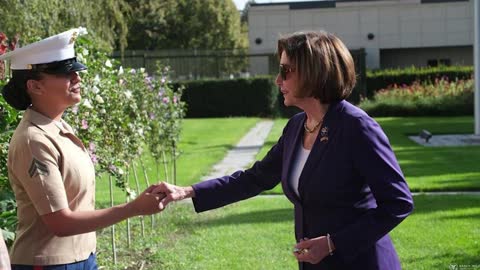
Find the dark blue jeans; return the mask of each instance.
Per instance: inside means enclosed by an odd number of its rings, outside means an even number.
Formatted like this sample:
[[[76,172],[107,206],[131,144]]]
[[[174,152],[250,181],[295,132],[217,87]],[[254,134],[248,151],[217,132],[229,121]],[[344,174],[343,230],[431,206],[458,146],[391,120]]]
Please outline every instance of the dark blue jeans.
[[[87,260],[82,261],[68,264],[55,265],[41,266],[36,266],[36,267],[28,265],[12,265],[12,270],[41,270],[93,270],[97,270],[96,256],[92,253]]]

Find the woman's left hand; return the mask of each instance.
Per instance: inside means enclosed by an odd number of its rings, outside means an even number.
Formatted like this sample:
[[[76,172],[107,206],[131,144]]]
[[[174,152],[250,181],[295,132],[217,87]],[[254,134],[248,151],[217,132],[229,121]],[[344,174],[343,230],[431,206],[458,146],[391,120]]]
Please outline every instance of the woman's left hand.
[[[326,236],[316,237],[318,238],[309,239],[305,238],[294,246],[301,252],[294,252],[294,256],[296,257],[299,262],[307,262],[313,264],[317,264],[327,256],[329,255],[328,245]]]

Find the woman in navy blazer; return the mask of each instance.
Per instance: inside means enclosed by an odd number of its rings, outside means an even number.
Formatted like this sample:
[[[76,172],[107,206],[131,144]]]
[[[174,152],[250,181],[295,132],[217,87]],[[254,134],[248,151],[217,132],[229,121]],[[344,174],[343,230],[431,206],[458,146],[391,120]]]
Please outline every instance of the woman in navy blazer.
[[[196,212],[202,212],[255,196],[265,190],[271,189],[281,182],[285,194],[294,205],[296,243],[294,254],[299,263],[300,269],[401,269],[401,265],[388,233],[412,212],[413,206],[412,196],[387,138],[378,124],[362,110],[345,101],[355,84],[354,62],[346,46],[333,34],[322,32],[295,33],[278,40],[278,54],[280,58],[280,72],[275,81],[283,92],[285,106],[297,106],[304,111],[291,118],[285,127],[282,135],[263,160],[257,162],[248,170],[238,171],[231,175],[198,183],[190,187],[179,187],[160,182],[153,191],[167,194],[159,207],[164,208],[169,202],[192,197]]]

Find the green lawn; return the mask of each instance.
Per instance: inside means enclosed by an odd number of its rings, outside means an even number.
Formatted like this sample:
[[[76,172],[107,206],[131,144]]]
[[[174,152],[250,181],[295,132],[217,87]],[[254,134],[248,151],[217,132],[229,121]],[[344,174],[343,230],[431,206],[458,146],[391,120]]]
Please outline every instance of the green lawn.
[[[417,191],[474,190],[480,190],[480,167],[477,165],[480,160],[480,146],[448,147],[426,147],[420,146],[408,139],[406,135],[417,135],[421,129],[427,129],[434,134],[472,134],[474,125],[472,117],[451,117],[425,118],[421,118],[381,118],[377,119],[389,137],[398,160],[403,171],[412,190]]]
[[[447,191],[480,190],[480,168],[477,164],[480,160],[480,146],[454,147],[427,147],[421,146],[408,139],[407,135],[417,135],[422,128],[431,131],[433,135],[438,134],[462,134],[473,133],[473,117],[450,117],[426,118],[422,117],[414,118],[376,118],[389,138],[395,153],[412,191]],[[287,121],[286,119],[277,119],[274,126],[257,158],[261,159],[278,140]],[[281,186],[277,187],[266,193],[281,193]]]
[[[454,269],[480,269],[480,229],[479,225],[480,219],[480,196],[464,195],[429,195],[414,196],[415,209],[414,213],[395,229],[391,235],[400,257],[404,269],[451,269],[449,265],[476,265],[475,267]]]
[[[139,218],[132,219],[132,247],[127,247],[125,221],[117,226],[118,265],[113,267],[111,263],[110,238],[110,228],[98,231],[98,263],[106,269],[138,269],[142,266],[146,269],[296,269],[296,263],[290,252],[294,242],[292,205],[282,196],[272,198],[259,197],[205,213],[195,214],[190,200],[170,206],[165,212],[157,215],[152,231],[150,218],[146,218],[146,237],[140,235]],[[480,240],[480,196],[457,195],[453,196],[415,196],[415,212],[391,233],[404,269],[449,269],[450,265],[479,265]],[[480,169],[477,164],[480,159],[480,147],[458,147],[426,148],[409,141],[405,134],[416,134],[421,129],[429,129],[433,134],[448,133],[472,133],[473,117],[455,117],[451,118],[383,118],[377,119],[388,135],[412,190],[479,190]],[[213,164],[221,160],[228,149],[232,147],[259,119],[233,118],[229,119],[188,119],[185,123],[180,148],[183,152],[178,165],[179,184],[186,185],[195,182],[208,172]],[[257,158],[261,158],[277,140],[287,120],[279,118]],[[97,205],[101,207],[108,204],[108,183],[101,178],[97,185]],[[147,159],[151,179],[156,179],[154,165]],[[278,185],[273,192],[282,193]],[[123,197],[117,189],[117,198]]]
[[[290,251],[294,245],[293,226],[293,207],[284,196],[273,197],[259,197],[200,214],[195,214],[190,200],[175,205],[157,216],[156,230],[143,239],[139,234],[138,218],[136,221],[133,247],[137,252],[126,249],[124,223],[118,228],[117,243],[120,248],[119,257],[122,263],[118,268],[130,266],[132,270],[138,268],[138,262],[145,261],[145,269],[296,269],[296,262]],[[468,265],[480,265],[480,226],[480,196],[457,195],[459,196],[415,196],[415,212],[394,230],[391,234],[404,269],[449,269],[449,264]],[[105,230],[99,234],[99,260],[101,265],[107,266],[111,256],[109,249],[109,232]]]
[[[192,184],[199,181],[203,175],[207,174],[212,166],[223,158],[226,152],[238,143],[239,140],[258,122],[259,118],[211,118],[209,119],[185,119],[179,146],[180,156],[178,160],[177,178],[178,183],[182,185]],[[97,179],[96,192],[97,206],[104,207],[109,204],[110,199],[108,184],[108,180],[106,176],[102,176]],[[161,164],[157,175],[157,167],[154,161],[146,153],[143,158],[150,183],[154,183],[165,179],[165,170]],[[123,202],[125,197],[119,188],[115,188],[114,195],[116,203]],[[141,166],[137,163],[137,174],[140,180],[142,190],[146,187]],[[131,187],[135,187],[134,177],[130,177]]]

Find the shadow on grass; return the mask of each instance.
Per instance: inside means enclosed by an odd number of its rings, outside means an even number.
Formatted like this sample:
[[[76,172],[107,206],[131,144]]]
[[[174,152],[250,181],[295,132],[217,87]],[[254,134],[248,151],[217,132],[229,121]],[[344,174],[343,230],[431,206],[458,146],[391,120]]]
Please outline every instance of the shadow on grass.
[[[195,222],[196,225],[211,227],[222,226],[226,226],[238,224],[268,223],[272,223],[289,221],[294,222],[293,209],[277,209],[273,210],[268,211],[264,210],[238,214],[233,214],[218,218],[213,218],[203,221]]]
[[[418,133],[422,129],[427,129],[435,134],[455,133],[473,133],[473,117],[469,116],[464,117],[407,117],[385,118],[375,118],[387,133],[393,130],[397,132],[400,131],[404,134],[411,133]]]
[[[452,211],[464,209],[474,208],[478,208],[480,205],[480,195],[476,196],[477,195],[419,195],[414,197],[414,210],[413,214],[417,215],[421,215],[428,214],[433,212],[442,211]],[[453,218],[461,216],[462,215],[455,215],[453,212],[450,216]],[[473,215],[474,218],[480,218],[480,215]],[[463,218],[467,218],[464,215]]]
[[[198,141],[188,140],[181,140],[180,143],[180,145],[198,145],[199,143]]]
[[[474,187],[475,185],[477,188],[474,190],[478,190],[478,185],[479,187],[480,185],[480,181],[479,177],[475,175],[470,175],[472,176],[463,177],[463,179],[460,179],[456,180],[452,179],[438,180],[438,183],[443,184],[454,184],[458,186]],[[475,173],[479,173],[477,172],[472,172]]]
[[[457,190],[480,190],[480,183],[479,179],[480,171],[476,168],[480,159],[480,148],[476,147],[475,149],[471,148],[418,148],[414,150],[399,150],[395,152],[404,173],[407,178],[412,177],[419,177],[420,179],[411,183],[421,184],[421,177],[433,177],[438,176],[438,180],[434,180],[433,183],[443,185],[442,189]],[[458,176],[449,178],[449,175],[458,174]]]
[[[442,217],[439,219],[446,220],[464,219],[480,219],[480,210],[478,213],[470,214],[453,214],[448,216]]]
[[[425,184],[420,183],[418,179],[414,182],[409,182],[411,188],[410,188],[412,192],[465,192],[480,191],[480,184],[479,177],[473,175],[459,180],[457,179],[435,180],[434,184],[439,185],[438,187],[432,187],[430,181]]]
[[[225,149],[223,148],[230,149],[234,147],[235,147],[235,145],[229,144],[214,144],[216,145],[202,146],[198,148],[201,149],[216,149],[218,148]]]
[[[220,145],[217,145],[201,146],[194,148],[193,148],[188,151],[183,151],[180,147],[178,151],[179,151],[183,154],[181,155],[189,156],[201,153],[212,153],[210,152],[215,151],[222,152],[226,150],[224,149],[230,149],[234,147],[234,145],[228,144],[224,144]]]

